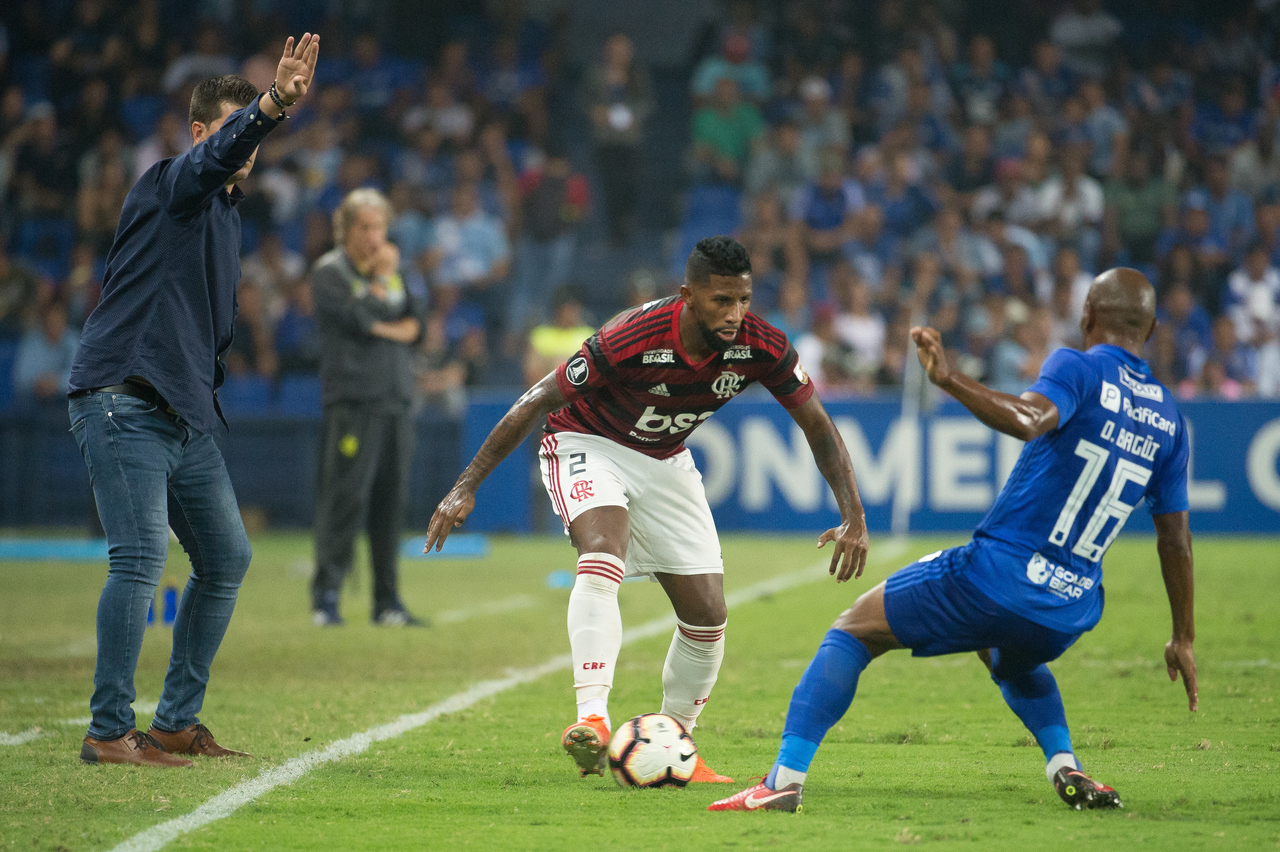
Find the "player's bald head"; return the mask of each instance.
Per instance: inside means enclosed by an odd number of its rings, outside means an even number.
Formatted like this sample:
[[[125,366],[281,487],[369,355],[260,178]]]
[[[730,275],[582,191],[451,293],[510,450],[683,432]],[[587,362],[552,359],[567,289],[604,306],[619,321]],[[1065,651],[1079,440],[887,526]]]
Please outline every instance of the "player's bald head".
[[[1131,342],[1140,349],[1154,329],[1156,304],[1155,291],[1145,275],[1135,269],[1121,267],[1107,270],[1096,277],[1087,295],[1082,325],[1087,339],[1093,332]]]

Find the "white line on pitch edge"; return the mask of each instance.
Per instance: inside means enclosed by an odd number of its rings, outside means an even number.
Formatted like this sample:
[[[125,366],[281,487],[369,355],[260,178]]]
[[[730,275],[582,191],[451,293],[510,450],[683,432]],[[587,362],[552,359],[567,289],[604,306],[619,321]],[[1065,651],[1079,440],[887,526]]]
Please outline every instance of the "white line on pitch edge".
[[[47,731],[37,726],[16,734],[0,731],[0,746],[18,746],[37,739],[54,735],[54,731]],[[91,724],[92,716],[59,719],[54,724],[61,726],[81,726]],[[136,712],[145,714],[154,713],[157,707],[157,702],[135,702],[134,707]]]
[[[319,766],[364,752],[374,743],[394,738],[425,725],[443,715],[463,710],[480,701],[571,666],[571,658],[568,654],[555,657],[539,665],[514,671],[508,677],[484,681],[416,713],[402,715],[397,720],[339,740],[322,749],[304,753],[214,796],[192,812],[144,830],[115,847],[113,852],[155,852],[180,836],[230,815],[243,806],[278,787],[292,783]],[[732,607],[828,577],[827,563],[820,564],[754,584],[726,595],[726,605]],[[624,631],[623,646],[668,632],[676,625],[674,615],[668,615]],[[890,542],[877,548],[875,563],[881,563],[902,554],[904,546]]]
[[[519,594],[500,600],[487,602],[474,606],[440,612],[432,617],[437,624],[448,624],[457,623],[481,616],[509,613],[518,610],[534,607],[538,601],[533,596],[525,594]]]
[[[37,726],[15,734],[10,734],[4,731],[0,731],[0,746],[14,746],[21,745],[40,738],[52,735],[52,732],[44,731]]]

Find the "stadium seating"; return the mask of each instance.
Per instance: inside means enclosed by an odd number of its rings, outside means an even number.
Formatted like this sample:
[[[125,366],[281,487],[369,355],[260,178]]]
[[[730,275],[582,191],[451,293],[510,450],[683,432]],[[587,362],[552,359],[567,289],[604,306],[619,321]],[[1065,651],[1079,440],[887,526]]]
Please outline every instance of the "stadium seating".
[[[268,414],[271,406],[271,389],[268,380],[258,376],[230,376],[219,390],[217,396],[224,415],[228,417],[249,416],[260,416]]]
[[[68,219],[25,219],[19,226],[15,253],[26,260],[42,274],[61,281],[69,270],[69,257],[74,241],[74,227]]]
[[[17,355],[18,341],[14,340],[0,340],[0,413],[7,412],[13,408],[15,400],[14,377],[14,367]]]
[[[276,398],[276,411],[286,417],[311,418],[318,418],[322,412],[320,379],[318,375],[298,374],[284,376],[280,381]]]

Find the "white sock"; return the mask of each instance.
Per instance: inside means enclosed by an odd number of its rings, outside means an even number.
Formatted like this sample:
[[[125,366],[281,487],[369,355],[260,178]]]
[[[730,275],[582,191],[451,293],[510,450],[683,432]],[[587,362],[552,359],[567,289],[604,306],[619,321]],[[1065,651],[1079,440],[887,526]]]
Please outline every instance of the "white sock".
[[[1046,766],[1046,775],[1051,784],[1057,772],[1063,768],[1076,769],[1080,769],[1080,765],[1074,754],[1067,752],[1059,752],[1049,759]]]
[[[610,721],[608,711],[608,704],[607,699],[601,698],[587,698],[578,701],[577,705],[578,709],[578,720],[582,721],[593,715],[597,715],[603,718],[608,726]]]
[[[692,731],[717,679],[724,652],[724,639],[725,623],[715,627],[689,625],[677,619],[677,627],[665,663],[663,673],[664,698],[661,712],[680,721],[688,730]]]
[[[623,560],[611,554],[598,552],[583,554],[579,558],[575,584],[570,595],[567,618],[579,719],[594,714],[602,716],[612,731],[607,710],[607,701],[621,645],[622,625],[617,596],[625,568]]]
[[[774,790],[780,790],[792,784],[798,784],[803,785],[807,776],[807,772],[791,769],[784,766],[778,766],[774,781]]]

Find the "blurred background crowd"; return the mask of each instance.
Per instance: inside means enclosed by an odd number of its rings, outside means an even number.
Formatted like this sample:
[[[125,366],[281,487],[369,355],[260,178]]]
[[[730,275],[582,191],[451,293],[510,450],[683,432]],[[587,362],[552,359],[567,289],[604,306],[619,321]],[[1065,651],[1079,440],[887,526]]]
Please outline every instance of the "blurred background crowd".
[[[0,409],[61,405],[78,330],[95,304],[124,195],[142,171],[191,144],[186,104],[197,80],[238,72],[266,90],[286,34],[319,28],[325,46],[314,95],[261,148],[243,205],[243,283],[224,405],[231,413],[318,406],[316,323],[308,270],[332,246],[331,213],[351,189],[377,186],[392,200],[405,280],[431,307],[419,357],[419,386],[425,403],[458,411],[471,388],[531,383],[555,366],[616,310],[676,291],[692,243],[712,233],[734,233],[751,251],[756,312],[787,332],[824,394],[861,396],[901,385],[910,324],[934,325],[964,372],[1014,394],[1028,386],[1050,350],[1080,344],[1078,318],[1092,274],[1113,264],[1142,268],[1158,288],[1161,322],[1146,356],[1157,376],[1184,397],[1280,397],[1280,64],[1276,64],[1280,2],[1202,5],[1186,0],[961,3],[957,0],[736,0],[699,6],[674,58],[623,28],[581,26],[591,3],[348,3],[335,0],[10,0],[0,13]]]

